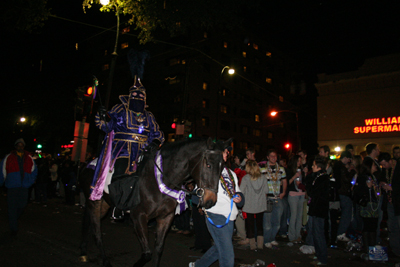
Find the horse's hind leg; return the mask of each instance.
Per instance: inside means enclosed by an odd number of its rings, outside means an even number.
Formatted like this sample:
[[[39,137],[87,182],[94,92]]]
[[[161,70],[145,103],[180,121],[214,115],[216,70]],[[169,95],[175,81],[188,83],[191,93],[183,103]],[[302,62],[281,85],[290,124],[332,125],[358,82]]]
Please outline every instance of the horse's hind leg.
[[[105,253],[105,250],[103,244],[100,223],[101,219],[109,209],[109,205],[103,200],[95,201],[89,201],[91,200],[87,201],[87,206],[90,207],[91,212],[90,213],[92,228],[94,232],[96,244],[100,251],[103,262],[103,266],[111,267],[111,265]]]
[[[134,267],[139,267],[143,266],[148,262],[150,261],[152,256],[151,251],[149,247],[148,236],[148,218],[147,214],[146,214],[142,212],[137,215],[136,214],[138,213],[131,213],[131,218],[134,224],[134,229],[137,236],[141,245],[142,250],[142,254],[140,259],[134,264]]]
[[[80,255],[79,260],[82,262],[87,262],[88,258],[87,257],[87,248],[91,231],[91,225],[90,212],[89,207],[85,207],[82,224],[82,241],[80,245]]]
[[[174,212],[169,213],[166,217],[161,218],[157,218],[157,225],[156,238],[155,247],[156,257],[154,258],[154,262],[153,266],[157,266],[156,267],[160,266],[160,262],[164,246],[166,234],[172,222],[175,215]]]

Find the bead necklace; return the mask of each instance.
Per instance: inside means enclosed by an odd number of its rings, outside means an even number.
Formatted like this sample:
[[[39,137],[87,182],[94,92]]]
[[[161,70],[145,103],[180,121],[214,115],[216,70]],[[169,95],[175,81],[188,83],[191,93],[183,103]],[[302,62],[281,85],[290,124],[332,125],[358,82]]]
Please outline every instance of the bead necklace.
[[[235,185],[234,179],[229,170],[225,167],[226,170],[229,176],[229,178],[231,182],[232,186],[232,190],[230,190],[228,185],[226,181],[222,175],[221,173],[220,180],[222,185],[225,190],[228,194],[231,199],[235,194],[234,184]]]

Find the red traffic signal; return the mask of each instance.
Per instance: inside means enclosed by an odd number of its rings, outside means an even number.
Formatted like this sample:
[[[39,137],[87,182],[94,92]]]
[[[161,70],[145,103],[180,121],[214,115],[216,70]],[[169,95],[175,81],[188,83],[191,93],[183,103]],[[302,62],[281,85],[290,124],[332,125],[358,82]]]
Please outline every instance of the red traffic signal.
[[[171,126],[172,129],[176,129],[176,123],[172,123]]]
[[[86,93],[87,96],[91,96],[93,93],[93,87],[88,87]]]
[[[289,143],[287,143],[283,146],[287,149],[290,149],[291,148],[291,144]]]

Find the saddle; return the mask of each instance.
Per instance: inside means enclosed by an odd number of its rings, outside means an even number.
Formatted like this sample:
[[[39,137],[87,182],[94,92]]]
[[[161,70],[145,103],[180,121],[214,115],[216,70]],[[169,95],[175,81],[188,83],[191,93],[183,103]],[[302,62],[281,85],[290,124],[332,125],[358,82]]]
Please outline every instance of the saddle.
[[[138,175],[134,175],[130,175],[114,181],[108,186],[109,190],[109,195],[112,202],[118,209],[125,211],[130,210],[136,207],[140,202],[140,192],[138,184],[139,179]]]

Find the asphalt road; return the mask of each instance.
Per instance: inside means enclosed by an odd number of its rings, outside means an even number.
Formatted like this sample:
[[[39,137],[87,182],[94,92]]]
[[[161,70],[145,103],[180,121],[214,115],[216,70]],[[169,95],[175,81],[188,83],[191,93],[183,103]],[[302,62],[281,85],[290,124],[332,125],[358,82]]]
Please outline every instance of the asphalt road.
[[[65,205],[62,199],[50,199],[46,208],[39,204],[29,203],[20,221],[20,230],[16,238],[11,238],[8,227],[6,203],[6,198],[2,192],[0,198],[0,267],[24,267],[28,266],[53,267],[69,267],[73,266],[88,267],[101,266],[100,254],[92,241],[89,250],[89,262],[83,263],[79,261],[79,249],[83,209],[78,206]],[[140,258],[141,252],[139,243],[128,220],[123,223],[111,223],[110,218],[104,218],[102,226],[103,238],[107,253],[113,266],[132,266],[134,262]],[[267,264],[275,263],[277,267],[283,267],[310,266],[311,259],[299,251],[300,245],[288,246],[286,241],[280,241],[279,247],[272,249],[266,249],[255,252],[242,247],[235,247],[235,266],[251,266],[258,258]],[[162,267],[173,267],[188,266],[188,263],[201,257],[202,253],[189,250],[194,242],[194,236],[178,234],[171,230],[167,236],[161,263]],[[328,250],[329,254],[328,266],[395,266],[397,259],[391,259],[386,263],[363,262],[351,252],[344,252],[344,243],[341,248]],[[154,233],[150,230],[150,240],[154,241]],[[217,262],[211,266],[220,266]]]

